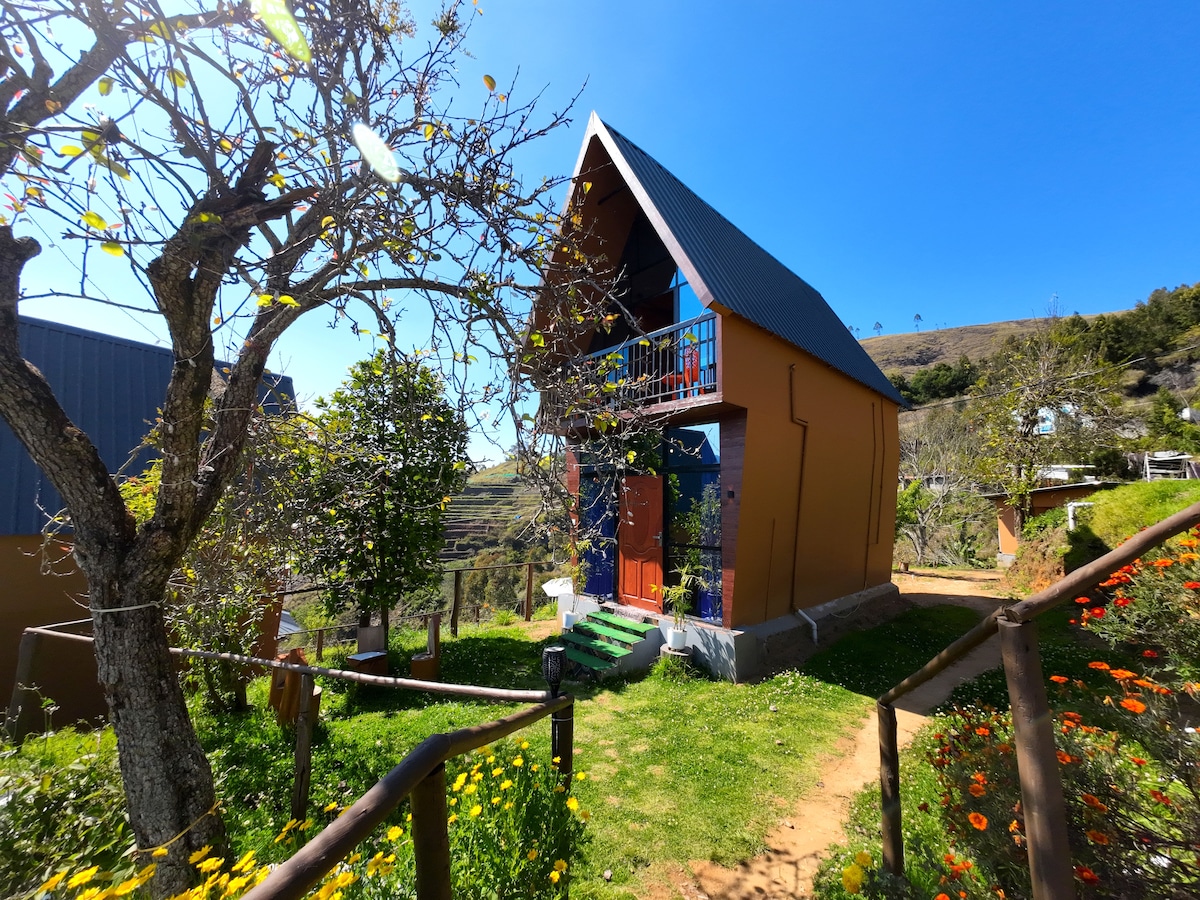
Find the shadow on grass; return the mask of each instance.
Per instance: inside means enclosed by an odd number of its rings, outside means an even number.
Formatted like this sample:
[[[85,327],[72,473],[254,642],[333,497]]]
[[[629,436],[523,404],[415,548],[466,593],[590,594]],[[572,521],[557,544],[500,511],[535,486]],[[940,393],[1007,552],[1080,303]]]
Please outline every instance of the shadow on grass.
[[[865,631],[849,634],[830,647],[814,655],[800,669],[801,673],[876,698],[928,662],[931,658],[980,621],[980,615],[973,610],[956,606],[941,605],[910,609],[893,620]]]

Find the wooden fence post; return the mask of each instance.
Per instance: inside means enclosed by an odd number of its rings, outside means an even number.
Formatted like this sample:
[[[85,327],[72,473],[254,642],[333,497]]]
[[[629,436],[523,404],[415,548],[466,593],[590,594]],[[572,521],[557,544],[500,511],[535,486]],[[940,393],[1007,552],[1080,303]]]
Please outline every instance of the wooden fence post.
[[[38,727],[35,723],[35,717],[40,711],[36,691],[32,689],[32,680],[35,656],[41,636],[35,632],[24,631],[20,639],[14,684],[6,719],[6,726],[13,741],[18,744],[28,735],[34,732]]]
[[[454,580],[453,597],[451,611],[451,619],[450,623],[452,636],[458,637],[458,622],[462,599],[462,570],[457,568],[454,572]]]
[[[1002,654],[1011,707],[1033,895],[1036,900],[1071,900],[1076,896],[1062,782],[1054,741],[1053,721],[1047,698],[1035,625],[1031,622],[1017,623],[1001,618],[998,623]]]
[[[885,869],[893,875],[902,876],[904,872],[904,850],[901,823],[900,778],[896,712],[892,705],[878,702],[877,707],[882,813],[882,852]]]
[[[314,679],[311,674],[302,673],[300,678],[299,705],[296,727],[295,778],[291,808],[291,818],[302,822],[306,817],[311,771],[311,739],[313,724],[313,709]]]
[[[559,759],[558,768],[564,780],[569,782],[573,769],[573,700],[570,705],[553,713],[551,717],[552,758]]]
[[[451,900],[450,857],[445,790],[445,765],[441,764],[418,783],[411,793],[413,847],[416,866],[416,893],[418,900]]]
[[[533,609],[533,594],[534,574],[535,564],[531,562],[527,564],[525,603],[524,608],[524,618],[526,622],[531,621]]]

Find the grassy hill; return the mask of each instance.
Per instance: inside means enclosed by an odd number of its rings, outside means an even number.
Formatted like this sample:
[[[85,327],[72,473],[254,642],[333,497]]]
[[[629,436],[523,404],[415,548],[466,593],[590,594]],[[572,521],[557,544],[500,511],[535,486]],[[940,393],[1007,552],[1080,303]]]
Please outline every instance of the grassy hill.
[[[1021,319],[1010,321],[866,338],[859,342],[883,372],[889,374],[896,372],[909,376],[918,370],[942,363],[954,365],[963,354],[975,362],[990,356],[1009,335],[1018,334],[1035,326],[1039,319]]]
[[[454,497],[446,512],[446,544],[440,556],[443,560],[457,564],[470,558],[482,551],[497,548],[505,538],[537,512],[541,499],[538,491],[517,474],[515,462],[507,462],[473,474],[461,494]]]

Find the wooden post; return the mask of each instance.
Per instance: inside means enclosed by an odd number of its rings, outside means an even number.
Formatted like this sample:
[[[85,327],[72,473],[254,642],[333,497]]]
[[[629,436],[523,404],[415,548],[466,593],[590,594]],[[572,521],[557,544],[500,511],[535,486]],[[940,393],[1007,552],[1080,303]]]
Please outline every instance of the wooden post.
[[[1069,845],[1064,794],[1054,740],[1053,721],[1047,699],[1035,625],[1031,622],[1017,623],[1000,618],[999,627],[1002,655],[1011,706],[1033,894],[1034,900],[1071,900],[1076,896]]]
[[[454,572],[454,580],[453,597],[451,611],[451,633],[453,637],[458,637],[458,622],[462,599],[462,570],[457,568]]]
[[[13,689],[6,718],[6,727],[13,742],[18,744],[28,735],[38,730],[35,718],[40,711],[40,705],[37,701],[37,695],[32,684],[35,656],[41,635],[31,631],[23,631],[20,642]]]
[[[291,818],[302,822],[306,817],[311,771],[311,737],[313,725],[313,709],[314,677],[308,673],[303,673],[300,679],[299,706],[296,729],[295,778],[291,808]]]
[[[533,610],[533,596],[534,574],[535,564],[531,562],[527,564],[526,589],[524,611],[524,618],[526,622],[531,621]]]
[[[318,629],[316,640],[316,658],[319,662],[323,658],[324,640],[324,629]]]
[[[413,847],[416,866],[416,893],[418,900],[451,900],[450,857],[445,790],[445,765],[441,764],[418,783],[411,793]]]
[[[877,708],[881,790],[883,859],[885,868],[893,875],[902,876],[904,872],[904,851],[901,824],[901,810],[899,780],[899,761],[896,712],[893,706],[878,701]]]
[[[564,781],[569,781],[573,770],[573,702],[569,706],[555,712],[551,716],[552,745],[551,756],[559,759],[558,767]]]

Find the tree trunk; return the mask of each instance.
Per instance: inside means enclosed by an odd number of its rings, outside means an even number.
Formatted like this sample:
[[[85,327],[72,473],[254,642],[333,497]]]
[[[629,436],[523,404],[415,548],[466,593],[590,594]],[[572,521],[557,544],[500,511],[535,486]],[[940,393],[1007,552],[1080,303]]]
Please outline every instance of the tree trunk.
[[[193,852],[209,844],[222,853],[226,835],[217,809],[211,769],[193,728],[171,656],[160,606],[164,596],[119,587],[114,580],[106,582],[89,573],[96,655],[100,680],[105,692],[116,737],[130,820],[139,848],[145,852],[165,845],[169,854],[159,859],[153,886],[155,895],[163,898],[183,891],[195,881],[196,873],[187,860]]]

